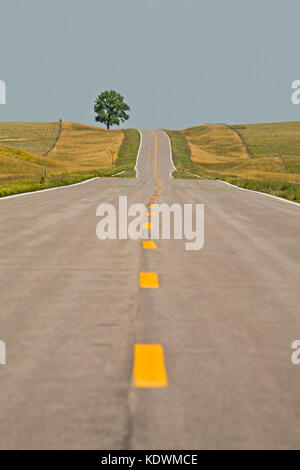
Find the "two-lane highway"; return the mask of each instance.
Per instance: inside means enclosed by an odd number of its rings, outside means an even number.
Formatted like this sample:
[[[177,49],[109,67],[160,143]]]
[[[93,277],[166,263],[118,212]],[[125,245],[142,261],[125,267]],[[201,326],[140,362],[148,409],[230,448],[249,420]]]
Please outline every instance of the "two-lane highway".
[[[138,177],[134,179],[116,178],[100,178],[80,185],[0,200],[0,221],[2,229],[0,243],[0,337],[7,345],[7,365],[0,365],[0,449],[61,448],[74,449],[201,448],[300,448],[300,367],[291,364],[291,342],[300,338],[299,291],[300,257],[299,237],[300,227],[300,207],[262,195],[239,190],[219,182],[198,180],[176,180],[171,178],[172,165],[168,137],[161,131],[142,131],[142,143],[137,164]],[[205,203],[205,247],[199,251],[185,251],[185,240],[156,240],[156,249],[144,249],[141,240],[99,240],[96,236],[96,209],[102,201],[117,206],[119,195],[127,196],[129,205],[135,203],[148,204],[155,193],[157,203]],[[132,377],[136,344],[158,344],[163,348],[167,385],[160,388],[138,388]],[[160,284],[156,289],[140,287],[140,273],[156,273]]]

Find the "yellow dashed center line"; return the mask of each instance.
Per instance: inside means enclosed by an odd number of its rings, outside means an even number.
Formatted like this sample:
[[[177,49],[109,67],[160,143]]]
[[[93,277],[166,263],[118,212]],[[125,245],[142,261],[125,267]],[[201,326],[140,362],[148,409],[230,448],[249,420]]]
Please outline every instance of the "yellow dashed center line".
[[[141,272],[140,275],[140,287],[143,288],[159,288],[159,284],[158,277],[157,273],[149,272]]]
[[[134,358],[133,377],[134,386],[140,388],[153,388],[168,387],[168,382],[164,360],[164,353],[162,345],[158,344],[135,344]],[[157,134],[152,130],[155,140],[154,163],[154,178],[157,179],[157,189],[147,206],[148,210],[157,207],[157,197],[162,193],[160,179],[157,175]],[[141,272],[139,280],[141,288],[159,288],[158,274],[154,272]],[[144,249],[157,249],[157,244],[153,241],[143,240],[142,245]],[[153,223],[144,223],[142,228],[152,228]],[[148,211],[148,217],[155,216],[156,212]]]
[[[144,249],[156,249],[157,247],[156,243],[153,241],[143,241],[142,244]]]
[[[152,132],[154,136],[155,140],[155,144],[154,159],[154,177],[156,180],[157,176],[157,137],[156,133],[152,130]]]
[[[135,344],[134,359],[133,379],[135,387],[144,388],[153,388],[166,387],[168,384],[164,361],[164,354],[163,347],[158,344]]]

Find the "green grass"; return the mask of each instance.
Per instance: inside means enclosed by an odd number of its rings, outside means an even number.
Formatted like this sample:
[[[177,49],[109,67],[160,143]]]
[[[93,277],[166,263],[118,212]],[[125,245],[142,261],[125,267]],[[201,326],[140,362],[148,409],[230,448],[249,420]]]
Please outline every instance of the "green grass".
[[[251,180],[233,177],[221,177],[218,178],[240,187],[247,189],[253,190],[270,194],[296,202],[300,203],[300,184],[295,184],[275,181],[271,181]]]
[[[177,170],[173,172],[173,176],[176,178],[188,177],[187,173],[197,172],[199,168],[195,164],[191,159],[191,151],[189,145],[185,136],[182,131],[175,131],[165,130],[169,137],[171,142],[172,154],[173,161],[175,166]]]
[[[32,178],[8,181],[0,185],[0,197],[3,197],[16,194],[29,192],[63,186],[71,185],[77,183],[96,177],[105,177],[112,176],[121,170],[114,168],[112,169],[106,169],[97,171],[93,171],[89,173],[65,173],[51,176],[45,178],[42,176],[36,178]]]
[[[118,152],[118,157],[116,161],[116,166],[127,170],[133,170],[135,165],[138,151],[140,143],[140,135],[137,129],[124,129],[123,131],[124,135],[124,139]],[[128,172],[128,174],[135,176],[135,172]]]

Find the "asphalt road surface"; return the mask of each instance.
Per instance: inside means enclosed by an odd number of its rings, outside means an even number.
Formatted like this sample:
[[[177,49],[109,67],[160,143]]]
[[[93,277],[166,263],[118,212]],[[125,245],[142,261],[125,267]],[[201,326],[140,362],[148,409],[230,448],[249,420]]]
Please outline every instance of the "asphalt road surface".
[[[172,179],[168,137],[161,131],[144,131],[136,179],[100,178],[80,185],[0,200],[0,339],[6,342],[8,364],[0,366],[0,449],[193,449],[300,448],[300,367],[291,363],[291,343],[300,337],[300,207],[264,195],[243,191],[215,181]],[[157,240],[157,250],[144,249],[140,240],[99,240],[96,236],[96,209],[101,202],[118,205],[118,196],[127,195],[129,204],[149,202],[157,187],[158,177],[162,190],[157,202],[205,204],[205,247],[199,251],[185,251],[185,240]],[[162,346],[168,386],[160,388],[138,388],[133,381],[135,344],[158,344]],[[146,289],[139,287],[140,272],[157,272],[160,288]]]

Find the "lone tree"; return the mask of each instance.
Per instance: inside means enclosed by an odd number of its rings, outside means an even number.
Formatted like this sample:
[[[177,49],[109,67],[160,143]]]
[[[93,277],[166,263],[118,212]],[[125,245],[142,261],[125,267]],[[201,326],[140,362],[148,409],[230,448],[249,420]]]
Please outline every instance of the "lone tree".
[[[108,130],[113,125],[120,125],[120,122],[124,122],[124,121],[129,119],[129,115],[125,111],[130,111],[130,107],[124,102],[124,97],[115,91],[111,90],[109,91],[105,91],[100,94],[95,101],[94,110],[96,114],[95,121],[106,124]]]

